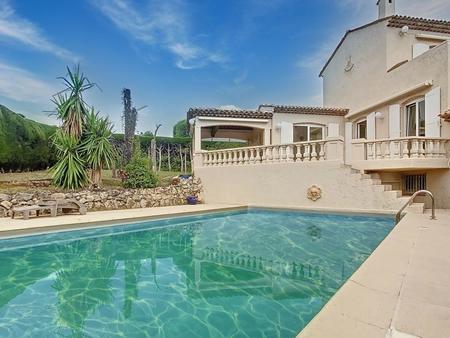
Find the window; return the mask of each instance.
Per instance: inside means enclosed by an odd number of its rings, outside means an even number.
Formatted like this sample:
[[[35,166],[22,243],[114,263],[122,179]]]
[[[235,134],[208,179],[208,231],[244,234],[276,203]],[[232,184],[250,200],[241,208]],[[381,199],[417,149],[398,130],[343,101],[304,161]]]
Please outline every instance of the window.
[[[366,139],[367,137],[367,120],[365,119],[361,121],[356,123],[356,138],[359,139]]]
[[[309,141],[322,140],[324,136],[323,126],[309,125],[295,125],[294,128],[294,142],[304,142]]]
[[[420,100],[406,106],[406,136],[425,136],[425,100]]]
[[[417,191],[420,190],[425,190],[427,189],[427,185],[426,174],[417,174],[415,175],[403,175],[402,179],[403,183],[402,190],[404,194],[411,195]]]

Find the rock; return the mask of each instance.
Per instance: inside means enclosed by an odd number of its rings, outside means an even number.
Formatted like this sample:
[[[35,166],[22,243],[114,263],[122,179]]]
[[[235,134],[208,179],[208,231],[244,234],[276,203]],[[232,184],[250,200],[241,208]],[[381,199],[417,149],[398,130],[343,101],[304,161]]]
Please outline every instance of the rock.
[[[147,201],[145,199],[141,199],[140,203],[138,204],[140,204],[140,208],[146,208],[147,206]]]
[[[0,201],[9,201],[11,200],[11,196],[6,194],[0,194]]]
[[[14,205],[10,202],[5,200],[1,202],[0,201],[0,205],[6,209],[8,210],[12,208],[11,207]]]
[[[27,193],[19,193],[17,194],[15,199],[19,201],[29,201],[33,199],[33,194]]]
[[[63,193],[54,193],[50,195],[50,198],[53,199],[57,200],[61,200],[66,198],[66,195]]]

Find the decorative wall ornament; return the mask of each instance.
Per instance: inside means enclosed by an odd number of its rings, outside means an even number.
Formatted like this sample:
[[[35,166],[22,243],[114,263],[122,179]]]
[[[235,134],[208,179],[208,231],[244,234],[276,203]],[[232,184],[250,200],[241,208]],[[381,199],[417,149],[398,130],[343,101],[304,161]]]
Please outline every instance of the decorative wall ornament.
[[[350,56],[347,61],[347,64],[345,68],[344,67],[345,72],[349,72],[353,69],[354,65],[354,63],[352,61],[352,57]]]
[[[307,198],[315,202],[316,201],[322,197],[322,192],[321,188],[316,185],[312,185],[307,191]]]
[[[449,122],[450,122],[450,110],[446,110],[448,111],[444,112],[439,115],[444,121]]]

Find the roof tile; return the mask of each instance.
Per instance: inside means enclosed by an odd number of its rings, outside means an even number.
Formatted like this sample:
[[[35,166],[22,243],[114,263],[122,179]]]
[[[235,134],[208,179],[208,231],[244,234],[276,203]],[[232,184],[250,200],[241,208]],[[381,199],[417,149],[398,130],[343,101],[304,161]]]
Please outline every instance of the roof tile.
[[[269,112],[263,112],[251,110],[227,110],[212,108],[190,108],[187,114],[188,121],[198,116],[205,117],[210,117],[233,118],[240,118],[261,119],[272,119],[273,114]]]
[[[450,34],[450,21],[429,19],[414,17],[404,16],[400,16],[396,15],[388,19],[388,27],[401,28],[407,26],[412,30],[426,31],[439,33]]]

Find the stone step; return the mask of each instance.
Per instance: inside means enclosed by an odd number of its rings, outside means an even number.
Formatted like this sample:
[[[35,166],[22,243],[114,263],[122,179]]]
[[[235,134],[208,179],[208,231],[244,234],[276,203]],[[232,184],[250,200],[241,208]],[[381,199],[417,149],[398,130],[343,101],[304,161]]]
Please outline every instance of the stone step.
[[[412,213],[423,214],[425,211],[425,203],[412,203],[407,209],[407,211]]]
[[[402,202],[403,199],[405,204],[408,199],[408,196],[405,200],[405,197],[402,197],[402,191],[398,190],[392,190],[388,191],[383,192],[388,196],[392,198],[395,198],[399,200],[399,202]]]
[[[381,185],[381,181],[380,179],[364,178],[360,181],[365,185]]]

